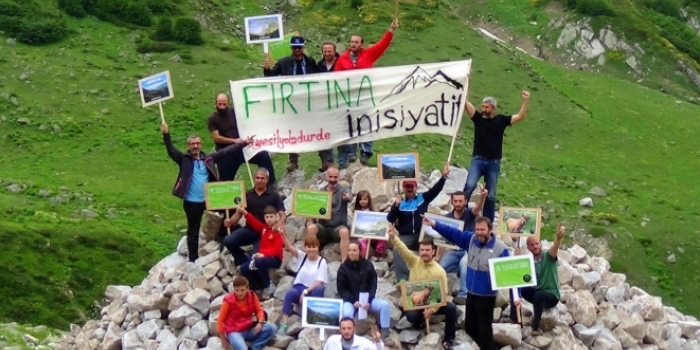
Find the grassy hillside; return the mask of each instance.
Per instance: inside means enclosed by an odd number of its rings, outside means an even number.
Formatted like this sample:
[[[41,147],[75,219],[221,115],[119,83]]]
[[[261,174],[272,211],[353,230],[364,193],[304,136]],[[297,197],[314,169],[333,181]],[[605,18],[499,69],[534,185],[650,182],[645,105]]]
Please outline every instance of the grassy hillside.
[[[157,108],[142,109],[135,84],[139,78],[170,69],[176,98],[163,105],[175,142],[182,146],[189,133],[206,134],[205,118],[212,112],[215,93],[227,91],[228,81],[260,75],[262,47],[249,47],[224,28],[234,28],[244,16],[262,13],[259,2],[243,0],[202,1],[173,3],[179,16],[200,18],[208,24],[202,31],[203,44],[194,46],[150,39],[159,21],[154,17],[149,28],[110,19],[62,17],[68,32],[58,43],[36,46],[0,41],[0,160],[0,230],[5,254],[0,255],[0,290],[6,302],[0,305],[0,318],[64,328],[89,316],[107,284],[137,284],[155,261],[172,251],[185,225],[180,201],[169,194],[177,169],[162,149]],[[402,2],[401,17],[406,28],[400,28],[392,46],[380,62],[382,66],[473,58],[471,101],[488,94],[497,97],[501,111],[514,114],[520,106],[520,90],[529,89],[533,95],[528,120],[508,131],[499,194],[502,205],[542,206],[547,216],[544,235],[550,237],[555,220],[564,220],[597,236],[611,237],[614,269],[628,274],[631,281],[684,310],[700,316],[700,294],[695,287],[699,262],[691,257],[700,252],[697,241],[700,213],[692,196],[700,187],[685,179],[696,162],[700,141],[692,136],[692,116],[700,114],[700,108],[652,90],[614,78],[563,69],[529,58],[522,58],[483,39],[451,11],[453,4],[429,0],[419,0],[414,4]],[[360,31],[370,43],[377,40],[390,23],[394,3],[350,0],[298,0],[298,7],[281,6],[291,18],[286,31],[298,30],[309,39],[309,54],[319,58],[318,43],[328,39],[346,43],[352,33]],[[446,158],[450,139],[436,135],[379,141],[376,152],[419,151],[426,171],[438,166]],[[455,163],[467,167],[470,158],[472,127],[466,120],[455,150]],[[594,185],[606,189],[607,197],[594,197],[595,205],[591,214],[580,219],[578,202]],[[318,169],[316,154],[302,155],[302,164],[308,175]],[[57,11],[52,1],[36,1],[48,14]],[[281,174],[288,158],[280,154],[273,161]],[[165,48],[170,52],[143,54],[145,41],[147,48]],[[677,264],[665,263],[669,250],[676,253]],[[208,136],[203,138],[207,149],[213,145]],[[616,218],[599,221],[611,212]],[[183,62],[169,60],[176,54]],[[262,5],[281,8],[273,3]]]

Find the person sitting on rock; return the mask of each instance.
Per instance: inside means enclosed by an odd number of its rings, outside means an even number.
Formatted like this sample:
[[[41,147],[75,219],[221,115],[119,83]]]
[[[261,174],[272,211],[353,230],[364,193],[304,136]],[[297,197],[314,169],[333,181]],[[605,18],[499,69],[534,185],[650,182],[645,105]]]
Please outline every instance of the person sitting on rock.
[[[316,237],[306,237],[304,242],[305,252],[299,250],[290,243],[288,239],[284,239],[286,248],[299,263],[292,288],[287,291],[284,298],[282,320],[279,326],[278,334],[285,335],[288,327],[287,322],[293,311],[293,304],[296,303],[301,307],[304,296],[319,297],[323,297],[325,290],[324,284],[328,281],[327,261],[320,255],[320,243]]]
[[[409,281],[431,278],[439,278],[447,282],[447,275],[445,271],[434,259],[436,247],[433,241],[429,239],[423,240],[419,242],[419,256],[417,256],[410,250],[406,246],[396,234],[394,227],[391,225],[389,234],[390,240],[393,244],[396,251],[403,259],[410,270]],[[422,327],[435,314],[445,314],[445,331],[442,346],[445,349],[452,349],[453,344],[456,334],[457,314],[455,305],[448,302],[445,306],[439,307],[432,307],[419,310],[411,310],[403,312],[407,319],[414,327]]]
[[[384,345],[391,346],[382,342],[380,332],[375,332],[373,341],[355,334],[355,323],[352,317],[343,317],[340,321],[340,334],[331,335],[324,344],[323,350],[384,350]]]
[[[270,297],[274,292],[274,284],[271,284],[269,269],[280,269],[283,258],[284,240],[282,233],[274,229],[277,222],[277,209],[271,205],[264,208],[264,215],[265,223],[260,222],[255,216],[250,213],[243,207],[239,207],[231,219],[227,219],[226,226],[230,226],[232,222],[238,222],[243,215],[246,220],[246,226],[260,234],[260,240],[258,252],[251,256],[250,262],[243,262],[240,267],[240,273],[250,281],[251,289],[256,290],[265,290]]]
[[[375,211],[374,206],[372,202],[372,197],[370,192],[366,190],[360,190],[356,196],[354,208],[353,213],[359,211]],[[380,257],[384,257],[386,254],[386,248],[387,242],[382,240],[371,240],[371,244],[368,244],[368,239],[359,239],[358,241],[361,247],[360,252],[361,256],[365,256],[366,249],[374,248],[377,256]]]
[[[381,336],[386,346],[394,346],[395,344],[390,338],[390,307],[387,301],[376,298],[378,277],[373,264],[369,261],[360,256],[360,244],[353,240],[348,247],[348,259],[340,266],[337,276],[337,288],[339,297],[344,300],[343,311],[343,316],[352,318],[360,308],[370,311],[379,313],[380,318]],[[368,298],[367,303],[363,304],[360,301],[360,293],[368,293]]]
[[[446,163],[443,169],[442,176],[434,186],[424,193],[417,193],[417,182],[413,180],[403,181],[404,196],[397,197],[387,216],[387,220],[395,226],[400,240],[411,250],[418,249],[418,242],[422,226],[422,222],[421,215],[426,213],[429,205],[439,194],[443,189],[450,170],[449,165]],[[394,266],[397,280],[400,282],[405,281],[409,275],[409,270],[406,263],[400,255],[394,254]]]
[[[246,342],[250,342],[250,350],[262,350],[275,333],[276,329],[275,325],[267,323],[265,313],[256,294],[249,289],[249,282],[244,276],[236,276],[233,280],[233,285],[234,291],[224,297],[217,322],[217,330],[224,349],[228,349],[231,347],[235,350],[247,350]]]
[[[349,231],[347,227],[348,203],[352,200],[351,190],[345,186],[339,185],[339,169],[332,165],[327,168],[325,177],[328,184],[322,191],[332,192],[331,216],[330,220],[308,220],[306,224],[307,236],[317,237],[322,247],[329,242],[339,242],[339,251],[341,255],[341,262],[347,258],[347,249],[350,237]]]
[[[558,253],[564,234],[564,227],[558,224],[555,240],[549,250],[543,250],[539,237],[535,236],[529,236],[526,241],[527,248],[534,258],[537,282],[537,286],[520,288],[519,291],[520,296],[533,305],[533,314],[532,322],[533,336],[539,335],[540,331],[540,324],[541,316],[544,310],[552,308],[556,306],[560,300],[559,284],[558,277]],[[520,308],[521,300],[511,303],[510,314],[510,319],[517,322],[517,308]],[[519,247],[515,253],[520,254]]]
[[[187,241],[189,261],[193,262],[198,259],[198,246],[201,220],[206,207],[205,184],[211,181],[218,181],[217,173],[213,164],[227,155],[241,150],[253,141],[252,136],[246,139],[210,154],[206,154],[201,151],[202,141],[199,136],[191,136],[187,138],[188,150],[184,153],[173,145],[168,125],[164,123],[161,126],[161,130],[168,155],[179,167],[179,173],[172,192],[173,195],[183,200],[183,206],[187,221]]]

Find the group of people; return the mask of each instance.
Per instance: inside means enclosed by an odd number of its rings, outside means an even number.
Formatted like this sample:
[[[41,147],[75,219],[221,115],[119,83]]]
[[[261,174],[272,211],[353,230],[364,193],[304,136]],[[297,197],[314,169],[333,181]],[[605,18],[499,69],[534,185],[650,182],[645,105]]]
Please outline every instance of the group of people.
[[[451,193],[452,210],[447,217],[465,222],[463,231],[434,222],[425,216],[429,205],[442,191],[450,172],[449,163],[442,170],[442,177],[427,191],[419,193],[417,181],[402,181],[402,195],[396,197],[387,214],[391,227],[388,241],[354,239],[347,221],[350,203],[354,202],[353,210],[375,211],[370,193],[366,191],[355,193],[339,183],[340,170],[356,160],[357,145],[345,145],[338,148],[339,167],[334,164],[333,149],[319,152],[327,185],[322,190],[332,192],[332,207],[330,220],[306,220],[303,250],[294,246],[294,238],[285,234],[287,215],[281,196],[274,186],[276,178],[268,152],[259,152],[249,162],[259,166],[254,174],[254,187],[246,192],[246,208],[239,207],[232,216],[225,219],[216,238],[231,254],[239,272],[233,281],[233,292],[225,297],[217,326],[223,344],[236,350],[247,349],[246,341],[252,349],[260,350],[275,333],[286,334],[295,303],[301,308],[304,297],[324,297],[328,276],[328,265],[321,252],[326,243],[337,242],[341,260],[337,281],[338,298],[343,299],[343,318],[340,323],[340,335],[329,337],[325,349],[380,349],[397,345],[390,338],[390,303],[376,297],[378,278],[373,264],[363,256],[369,249],[381,258],[393,246],[396,278],[400,282],[436,277],[446,280],[447,273],[457,273],[461,281],[458,295],[444,306],[403,312],[414,327],[422,327],[433,315],[444,314],[446,323],[442,347],[450,350],[455,339],[457,316],[456,304],[466,305],[465,330],[482,350],[496,349],[492,333],[493,311],[497,291],[491,289],[487,260],[509,255],[509,249],[493,234],[496,190],[505,129],[525,119],[530,95],[524,90],[522,107],[516,115],[496,114],[497,102],[493,97],[483,98],[480,112],[470,103],[466,102],[465,111],[474,124],[474,143],[471,162],[464,190]],[[187,138],[187,152],[182,152],[173,145],[167,124],[161,124],[161,130],[168,155],[180,168],[171,193],[182,200],[187,222],[188,260],[196,261],[201,220],[206,207],[205,183],[216,181],[232,181],[245,160],[242,149],[254,141],[252,137],[242,138],[238,131],[235,113],[226,94],[216,96],[216,110],[206,122],[216,149],[211,153],[202,152],[202,139],[195,135]],[[352,36],[348,49],[339,55],[333,42],[324,42],[321,46],[323,61],[317,62],[306,55],[304,37],[295,36],[290,40],[291,54],[271,66],[267,60],[263,64],[264,76],[310,74],[372,67],[390,45],[398,22],[394,21],[378,43],[365,49],[361,35]],[[551,249],[543,251],[538,237],[527,237],[527,249],[535,257],[538,287],[519,289],[520,296],[534,305],[533,329],[537,331],[543,310],[553,307],[559,302],[557,266],[557,254],[563,235],[563,228],[558,226],[556,239]],[[278,327],[269,323],[259,301],[275,292],[269,270],[282,268],[284,249],[291,254],[295,263],[286,269],[295,277],[293,287],[285,293],[282,319]],[[377,313],[379,326],[373,341],[355,335],[354,319],[359,309]],[[422,225],[428,225],[460,249],[443,251],[430,238],[419,240]],[[364,165],[372,155],[372,143],[361,143],[360,159]],[[298,169],[299,154],[290,154],[288,170]],[[473,209],[467,206],[478,185],[478,199]],[[511,318],[515,320],[520,301],[515,301],[511,308]],[[360,302],[360,293],[369,293],[367,303]],[[251,245],[254,249],[247,253],[243,247]],[[484,185],[477,184],[484,176]],[[238,224],[245,217],[245,225]]]

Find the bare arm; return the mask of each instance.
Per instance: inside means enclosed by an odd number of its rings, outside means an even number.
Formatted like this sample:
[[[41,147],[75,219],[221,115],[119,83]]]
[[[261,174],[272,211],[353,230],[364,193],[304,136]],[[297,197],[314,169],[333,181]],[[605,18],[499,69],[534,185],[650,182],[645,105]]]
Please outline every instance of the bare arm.
[[[479,184],[480,192],[480,196],[479,201],[472,210],[472,214],[476,216],[477,216],[481,215],[486,199],[488,195],[488,192],[483,185]]]
[[[511,125],[513,125],[523,120],[527,114],[528,104],[530,96],[529,92],[525,91],[524,90],[522,94],[523,100],[523,102],[521,107],[518,113],[512,116],[511,121]]]
[[[292,255],[294,257],[298,257],[299,253],[298,249],[291,243],[290,243],[289,239],[286,234],[285,232],[282,236],[283,236],[283,239],[285,247]]]
[[[468,101],[467,101],[465,106],[465,110],[467,114],[468,114],[470,118],[474,118],[473,117],[476,111],[475,107]]]
[[[564,227],[558,223],[557,228],[556,237],[554,242],[548,252],[552,258],[556,260],[557,259],[558,251],[561,245],[562,240],[564,235]]]
[[[238,138],[228,138],[220,135],[218,130],[213,130],[211,133],[212,138],[215,143],[224,144],[236,144],[244,142],[244,139]]]

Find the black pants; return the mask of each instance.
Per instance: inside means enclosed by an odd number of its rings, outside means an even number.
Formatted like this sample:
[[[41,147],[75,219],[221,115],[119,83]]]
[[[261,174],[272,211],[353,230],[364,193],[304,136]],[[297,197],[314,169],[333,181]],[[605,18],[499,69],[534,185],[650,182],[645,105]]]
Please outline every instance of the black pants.
[[[441,307],[434,315],[438,315],[445,314],[445,332],[444,341],[452,341],[455,339],[457,318],[457,314],[455,305],[448,302],[445,306]],[[425,318],[423,315],[424,310],[412,310],[404,312],[408,321],[415,327],[419,327],[426,322]]]
[[[264,257],[255,259],[255,264],[256,270],[250,270],[249,266],[250,264],[250,260],[243,262],[240,266],[240,273],[249,280],[251,290],[259,290],[264,289],[270,286],[271,280],[269,273],[269,268],[280,269],[282,262],[278,257],[268,257]]]
[[[242,150],[229,155],[220,160],[217,164],[219,175],[219,181],[233,181],[240,166],[246,163]],[[249,163],[267,169],[269,173],[269,179],[268,186],[274,184],[276,180],[272,162],[268,152],[262,151],[253,156],[249,161]]]
[[[183,208],[185,212],[187,221],[187,236],[188,256],[190,261],[193,262],[198,259],[198,245],[200,228],[202,217],[206,207],[205,202],[195,202],[183,201]]]
[[[254,251],[256,251],[259,243],[259,234],[247,227],[241,227],[232,232],[231,234],[226,236],[223,241],[224,246],[228,249],[234,259],[235,265],[240,266],[249,261],[249,257],[245,253],[241,246],[254,245]]]
[[[494,343],[492,326],[493,320],[493,311],[495,307],[496,296],[484,296],[476,295],[470,292],[467,297],[466,306],[465,331],[475,342],[481,350],[496,350],[497,348]]]
[[[559,301],[554,294],[544,290],[539,290],[533,287],[526,287],[521,289],[522,298],[533,304],[533,312],[534,314],[532,322],[532,330],[538,330],[540,323],[542,314],[544,310],[549,309],[557,305]],[[512,303],[512,295],[511,297],[510,319],[517,321],[516,307]]]

